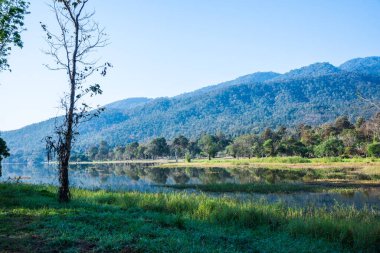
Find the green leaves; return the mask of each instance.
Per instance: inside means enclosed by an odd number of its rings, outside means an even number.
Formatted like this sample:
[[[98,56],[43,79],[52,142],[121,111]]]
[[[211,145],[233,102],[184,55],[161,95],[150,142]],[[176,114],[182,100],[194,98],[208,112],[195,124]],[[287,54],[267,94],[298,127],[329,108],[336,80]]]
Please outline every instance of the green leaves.
[[[10,156],[9,150],[7,146],[5,141],[1,138],[0,139],[0,178],[2,175],[2,171],[1,160],[2,162],[3,158],[5,158]]]
[[[29,3],[23,0],[0,0],[0,71],[10,69],[7,58],[9,56],[13,46],[21,48],[23,47],[23,43],[21,37],[21,33],[25,30],[24,25],[24,16],[29,13],[27,10],[29,6]]]
[[[4,158],[11,156],[10,155],[9,150],[7,146],[5,141],[1,138],[0,139],[0,161]]]

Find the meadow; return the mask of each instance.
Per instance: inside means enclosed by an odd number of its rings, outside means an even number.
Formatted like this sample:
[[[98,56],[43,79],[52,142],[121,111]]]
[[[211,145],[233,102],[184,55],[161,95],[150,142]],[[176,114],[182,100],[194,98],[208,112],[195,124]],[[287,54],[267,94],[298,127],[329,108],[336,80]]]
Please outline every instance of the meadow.
[[[278,204],[270,204],[263,202],[245,202],[224,198],[211,198],[207,196],[181,193],[149,193],[93,191],[72,189],[72,202],[61,205],[56,199],[56,187],[1,183],[0,189],[0,248],[6,252],[119,252],[299,252],[377,252],[380,247],[380,220],[379,213],[369,209],[359,210],[353,208],[336,205],[332,209],[308,207],[302,208],[293,208]]]
[[[367,189],[374,189],[376,193],[380,186],[380,172],[378,159],[361,158],[356,160],[334,159],[318,159],[300,160],[294,157],[287,158],[194,160],[190,163],[180,162],[153,163],[152,167],[139,165],[105,164],[89,164],[87,170],[93,173],[92,167],[99,168],[101,173],[115,171],[115,179],[123,174],[139,180],[146,178],[160,180],[170,178],[177,179],[177,184],[163,186],[173,188],[172,192],[145,193],[134,191],[89,190],[73,188],[71,192],[72,200],[65,205],[57,201],[57,188],[53,186],[18,183],[0,183],[0,249],[5,252],[272,252],[378,252],[380,245],[380,210],[367,205],[361,208],[336,202],[325,206],[309,205],[300,206],[288,205],[282,202],[269,202],[265,199],[242,199],[213,194],[237,194],[241,193],[254,194],[275,194],[332,193],[346,194],[353,196],[358,192],[366,193]],[[203,184],[194,185],[186,181],[195,176],[202,180]],[[240,183],[227,183],[230,178],[240,179]],[[258,180],[251,183],[243,180]],[[196,190],[193,194],[188,188]],[[375,208],[380,202],[374,202]],[[377,194],[373,196],[380,201]]]

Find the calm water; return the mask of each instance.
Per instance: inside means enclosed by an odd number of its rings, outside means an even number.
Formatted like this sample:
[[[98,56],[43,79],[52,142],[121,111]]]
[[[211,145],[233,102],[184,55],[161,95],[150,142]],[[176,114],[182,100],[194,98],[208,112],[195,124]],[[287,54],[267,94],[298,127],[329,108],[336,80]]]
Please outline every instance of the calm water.
[[[302,181],[307,178],[314,176],[308,172],[299,171],[273,170],[259,168],[250,170],[238,169],[212,168],[196,168],[192,167],[182,168],[157,168],[154,163],[136,164],[127,163],[125,164],[90,164],[72,165],[70,168],[70,183],[72,186],[90,189],[98,188],[102,189],[119,190],[133,190],[137,189],[151,191],[155,191],[158,185],[193,184],[237,183],[241,183],[264,182],[268,183],[287,182],[295,182]],[[3,164],[3,176],[0,180],[3,181],[10,180],[21,177],[20,182],[36,184],[48,184],[57,185],[58,181],[58,174],[56,165],[38,164],[31,165],[19,164]]]
[[[174,189],[162,187],[164,185],[187,184],[241,183],[264,182],[268,183],[289,182],[301,182],[311,180],[316,177],[313,170],[300,171],[278,170],[271,170],[263,168],[249,169],[201,168],[173,168],[167,169],[154,167],[155,164],[91,164],[87,165],[74,165],[70,167],[70,182],[71,186],[88,189],[131,190],[146,192],[163,192],[176,191]],[[347,205],[353,205],[358,208],[362,208],[366,206],[380,210],[380,188],[370,188],[363,191],[360,191],[349,194],[331,193],[316,193],[300,192],[289,194],[268,194],[246,193],[210,193],[209,195],[217,197],[223,196],[243,200],[258,200],[263,199],[268,202],[273,203],[280,201],[288,205],[295,206],[330,206],[336,203]],[[32,165],[16,164],[3,164],[3,176],[0,181],[9,181],[13,182],[17,179],[21,182],[36,184],[45,184],[58,185],[58,174],[56,165],[38,164]],[[199,193],[192,189],[183,191]]]

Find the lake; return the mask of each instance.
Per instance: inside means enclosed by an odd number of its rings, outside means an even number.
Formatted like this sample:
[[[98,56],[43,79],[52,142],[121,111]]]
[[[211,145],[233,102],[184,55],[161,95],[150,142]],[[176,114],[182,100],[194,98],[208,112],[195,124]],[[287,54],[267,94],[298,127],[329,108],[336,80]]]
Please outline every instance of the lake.
[[[119,191],[164,192],[182,191],[199,194],[199,190],[193,189],[178,190],[164,186],[183,185],[200,185],[228,183],[239,184],[255,183],[256,182],[272,184],[281,183],[298,183],[317,179],[317,174],[313,169],[301,171],[297,170],[278,170],[262,168],[243,169],[239,168],[198,168],[192,167],[170,168],[159,168],[155,163],[119,163],[117,164],[83,164],[71,165],[69,175],[70,185],[75,187],[89,189],[101,189]],[[323,207],[338,204],[354,206],[361,209],[367,207],[380,211],[380,187],[374,187],[347,193],[325,192],[305,192],[261,194],[257,193],[205,193],[211,196],[232,198],[244,201],[249,200],[258,201],[263,200],[270,203],[282,202],[287,205],[304,207],[309,206]],[[3,182],[7,181],[12,182],[18,181],[24,183],[58,185],[58,172],[55,164],[36,164],[32,165],[20,164],[3,164],[3,175],[0,179]]]

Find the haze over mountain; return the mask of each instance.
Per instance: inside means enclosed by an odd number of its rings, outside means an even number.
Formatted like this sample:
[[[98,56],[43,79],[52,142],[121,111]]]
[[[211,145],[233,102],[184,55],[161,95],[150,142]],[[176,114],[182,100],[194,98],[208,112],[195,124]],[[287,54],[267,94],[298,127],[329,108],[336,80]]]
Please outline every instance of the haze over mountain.
[[[146,141],[155,137],[162,136],[171,139],[180,134],[193,138],[197,137],[204,132],[214,133],[218,131],[233,135],[249,132],[257,132],[267,127],[277,127],[281,125],[288,127],[294,127],[301,123],[317,125],[331,121],[340,115],[347,115],[353,120],[359,116],[371,117],[375,111],[374,107],[369,109],[357,96],[358,92],[369,98],[380,100],[380,57],[369,57],[350,60],[338,67],[326,63],[317,63],[282,74],[271,72],[260,72],[240,77],[234,80],[207,87],[188,93],[169,98],[150,99],[146,98],[132,98],[119,101],[106,105],[106,110],[100,117],[82,125],[80,129],[80,135],[75,147],[81,149],[97,144],[102,140],[107,141],[111,146],[124,145],[132,141]],[[41,152],[44,148],[43,138],[53,132],[54,118],[46,121],[24,127],[18,130],[5,132],[1,135],[7,142],[13,154],[17,156],[32,157],[40,156]]]

